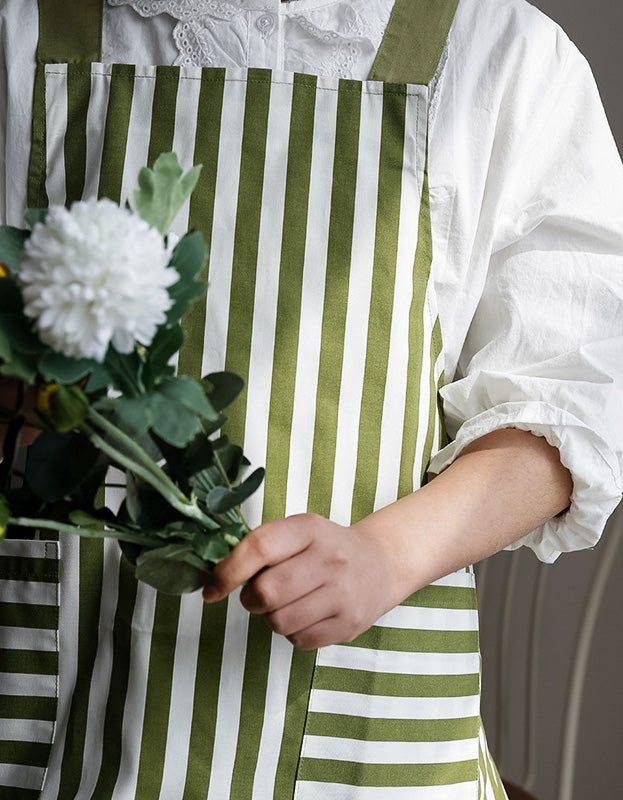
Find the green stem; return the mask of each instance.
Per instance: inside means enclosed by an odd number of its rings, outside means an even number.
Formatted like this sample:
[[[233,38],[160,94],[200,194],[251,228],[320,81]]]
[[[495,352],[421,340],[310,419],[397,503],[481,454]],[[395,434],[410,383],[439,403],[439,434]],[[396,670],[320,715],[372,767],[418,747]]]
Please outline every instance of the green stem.
[[[171,479],[133,439],[112,423],[104,416],[89,406],[88,413],[88,418],[129,455],[137,462],[156,476],[162,484],[168,486],[170,492],[182,502],[189,503],[188,499]]]
[[[110,529],[103,527],[84,528],[52,520],[18,517],[9,517],[8,524],[20,527],[26,527],[38,529],[46,529],[58,532],[72,533],[89,538],[112,538],[145,546],[157,547],[163,545],[163,540],[129,532]]]
[[[217,467],[223,478],[228,489],[233,489],[223,465],[215,449],[213,453]],[[239,519],[245,527],[247,533],[251,530],[243,515],[239,506],[236,506],[232,511],[237,515]],[[231,520],[237,522],[237,519],[234,518]]]
[[[220,526],[204,514],[198,506],[184,495],[157,465],[145,454],[149,461],[149,465],[139,463],[117,449],[103,438],[88,424],[83,423],[80,427],[89,438],[93,445],[110,457],[114,462],[137,475],[159,492],[167,501],[170,505],[186,517],[199,522],[211,530],[217,530]],[[126,438],[124,434],[108,422],[112,429]],[[141,449],[132,442],[133,447],[137,450]]]

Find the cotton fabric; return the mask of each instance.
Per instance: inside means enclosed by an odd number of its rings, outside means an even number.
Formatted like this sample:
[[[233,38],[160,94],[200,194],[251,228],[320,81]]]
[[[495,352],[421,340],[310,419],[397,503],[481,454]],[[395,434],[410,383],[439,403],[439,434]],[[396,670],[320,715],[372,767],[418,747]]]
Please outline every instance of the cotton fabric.
[[[432,458],[431,473],[445,468],[469,442],[494,429],[511,426],[533,431],[559,448],[562,462],[571,470],[574,485],[571,508],[515,545],[528,544],[543,561],[553,561],[560,552],[594,545],[621,494],[623,430],[618,417],[623,398],[623,232],[620,210],[623,199],[623,169],[588,65],[560,28],[522,0],[461,0],[437,79],[430,133],[429,171],[434,249],[433,272],[443,335],[445,387],[441,390],[448,432],[456,440]],[[36,0],[4,0],[0,5],[0,221],[20,225],[24,206],[37,26]],[[307,62],[322,67],[332,35],[288,38],[283,20],[296,12],[316,21],[316,28],[349,37],[345,1],[296,0],[286,5],[275,1],[250,7],[246,36],[227,37],[222,21],[207,28],[237,65],[304,68]],[[175,44],[175,19],[166,13],[143,18],[131,6],[110,7],[105,9],[104,50],[107,59],[139,63],[172,63],[182,55]],[[375,23],[369,39],[377,41],[391,9],[391,0],[370,0],[364,11]],[[361,45],[348,69],[351,78],[366,78],[374,56],[373,48]],[[266,36],[251,16],[260,12],[273,14],[276,37]],[[167,1],[141,4],[164,10]],[[206,18],[211,22],[210,8],[224,3],[206,3]],[[350,39],[365,40],[360,31]]]

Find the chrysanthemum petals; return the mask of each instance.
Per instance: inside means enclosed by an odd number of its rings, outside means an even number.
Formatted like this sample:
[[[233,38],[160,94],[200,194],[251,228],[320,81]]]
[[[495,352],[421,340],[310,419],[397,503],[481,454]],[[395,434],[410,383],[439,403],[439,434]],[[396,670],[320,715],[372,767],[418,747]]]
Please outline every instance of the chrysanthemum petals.
[[[107,199],[75,202],[69,211],[61,207],[51,207],[44,224],[37,224],[25,245],[25,258],[20,269],[20,282],[25,303],[24,312],[35,321],[40,338],[56,350],[70,356],[87,357],[103,362],[110,342],[120,352],[130,352],[137,341],[148,346],[172,303],[167,288],[178,280],[178,272],[167,266],[171,255],[161,235],[138,216]]]

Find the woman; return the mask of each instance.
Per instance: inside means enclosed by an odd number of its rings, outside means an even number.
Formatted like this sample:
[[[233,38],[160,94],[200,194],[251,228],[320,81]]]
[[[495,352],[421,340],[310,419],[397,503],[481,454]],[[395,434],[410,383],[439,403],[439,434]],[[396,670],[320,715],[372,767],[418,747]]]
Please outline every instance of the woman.
[[[180,227],[199,226],[210,243],[208,299],[189,314],[179,369],[199,375],[224,366],[245,376],[248,388],[228,426],[254,463],[267,465],[266,488],[249,502],[248,519],[257,528],[216,571],[203,596],[171,600],[136,582],[115,548],[76,541],[6,543],[3,558],[22,587],[18,605],[33,603],[16,622],[10,597],[3,605],[15,627],[7,648],[17,701],[6,706],[7,756],[0,783],[41,798],[452,798],[505,797],[478,721],[479,666],[473,573],[470,564],[506,546],[528,545],[546,562],[561,552],[594,544],[620,495],[621,433],[614,430],[621,393],[615,342],[621,335],[622,171],[589,70],[560,30],[521,0],[441,2],[291,0],[287,3],[156,0],[94,0],[68,10],[55,1],[0,4],[3,50],[5,219],[19,225],[24,208],[96,194],[125,198],[140,166],[173,148],[185,164],[203,162],[202,182]],[[50,618],[45,648],[24,634],[25,620],[59,602],[51,579],[61,557],[59,641]],[[426,471],[440,476],[418,489]]]

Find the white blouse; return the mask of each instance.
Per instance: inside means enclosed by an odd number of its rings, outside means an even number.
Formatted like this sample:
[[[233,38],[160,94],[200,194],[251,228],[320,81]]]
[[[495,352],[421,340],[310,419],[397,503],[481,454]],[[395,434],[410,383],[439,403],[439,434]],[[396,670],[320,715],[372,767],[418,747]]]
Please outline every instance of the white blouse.
[[[517,427],[542,436],[559,449],[562,463],[572,472],[574,487],[570,510],[545,524],[518,543],[530,546],[543,561],[552,562],[561,552],[594,546],[622,493],[623,431],[623,169],[588,64],[558,26],[523,0],[461,0],[435,83],[431,112],[429,173],[434,250],[433,277],[436,286],[444,347],[446,386],[441,390],[449,435],[455,440],[432,459],[431,473],[439,473],[471,441],[498,428]],[[113,62],[265,67],[357,79],[367,78],[392,8],[393,0],[106,0],[102,57]],[[25,200],[35,53],[38,33],[37,0],[0,0],[0,221],[21,226]]]

